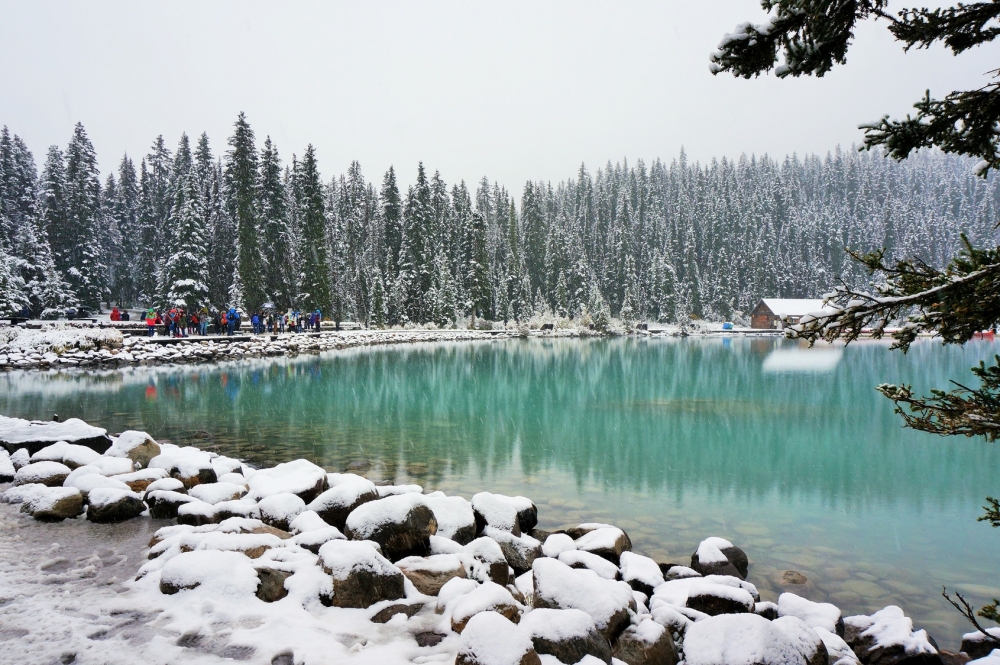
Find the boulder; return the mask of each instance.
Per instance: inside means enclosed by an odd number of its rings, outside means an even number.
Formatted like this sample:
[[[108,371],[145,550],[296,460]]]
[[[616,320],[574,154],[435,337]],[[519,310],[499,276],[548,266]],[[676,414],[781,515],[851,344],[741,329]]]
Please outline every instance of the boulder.
[[[224,502],[238,500],[246,494],[247,488],[243,485],[225,482],[217,482],[206,484],[200,484],[193,487],[188,491],[188,495],[210,504],[216,504]]]
[[[823,642],[828,654],[828,665],[860,665],[860,661],[850,647],[842,637],[832,632],[820,627],[814,627],[814,630]]]
[[[557,560],[543,557],[535,560],[532,567],[534,595],[533,606],[537,608],[568,609],[578,609],[587,613],[593,618],[598,629],[610,642],[628,625],[630,610],[635,611],[636,605],[631,588],[623,582],[608,580],[589,570],[574,569]]]
[[[511,594],[506,588],[491,582],[486,582],[461,597],[453,604],[451,616],[451,627],[455,632],[462,633],[470,620],[476,615],[483,612],[497,612],[516,624],[519,619],[520,609]]]
[[[778,618],[778,605],[773,602],[756,602],[754,608],[754,613],[768,620],[773,620]]]
[[[755,602],[753,596],[743,588],[729,586],[702,581],[698,581],[689,588],[686,606],[714,617],[721,614],[752,613],[755,607]]]
[[[112,476],[113,478],[126,484],[133,492],[143,492],[147,490],[151,484],[159,480],[165,480],[170,477],[164,469],[143,469],[134,472]],[[178,486],[183,487],[182,482]]]
[[[664,602],[679,607],[689,607],[689,596],[694,589],[700,592],[707,586],[710,590],[715,586],[721,586],[746,592],[750,599],[748,611],[752,611],[760,597],[756,588],[753,584],[732,576],[711,575],[703,577],[685,578],[666,581],[655,589],[651,600],[651,606],[657,602]],[[736,594],[732,598],[745,606],[748,602],[746,595]],[[720,590],[717,595],[725,595],[726,591]]]
[[[621,552],[620,558],[621,578],[635,590],[651,596],[654,589],[665,581],[661,570],[656,562],[652,559],[629,551]]]
[[[177,518],[179,507],[187,503],[198,501],[192,497],[178,492],[166,490],[156,490],[146,493],[145,499],[150,511],[150,516],[155,519],[172,519]]]
[[[31,462],[50,461],[59,462],[72,469],[90,464],[102,455],[89,447],[60,441],[39,450],[31,456]]]
[[[398,599],[404,597],[404,576],[400,570],[367,544],[345,540],[333,540],[324,544],[319,550],[319,559],[323,569],[332,579],[332,596],[322,598],[325,604],[341,607],[366,608],[380,601]]]
[[[471,618],[463,632],[459,650],[455,661],[455,665],[541,665],[541,661],[530,638],[521,631],[507,618],[496,612],[482,612]]]
[[[153,458],[161,454],[161,447],[149,434],[140,431],[128,430],[120,434],[104,454],[111,457],[129,458],[138,468],[146,468]]]
[[[314,553],[318,553],[319,549],[326,543],[332,540],[346,540],[346,537],[336,527],[328,526],[323,528],[303,532],[292,537],[292,541],[297,545]]]
[[[452,540],[462,545],[468,544],[476,537],[477,525],[471,503],[462,497],[456,496],[450,497],[439,491],[424,496],[424,500],[433,513],[438,524],[438,530],[436,535]]]
[[[960,651],[964,652],[974,659],[983,658],[990,655],[994,649],[1000,648],[1000,644],[987,638],[982,632],[978,631],[963,634]],[[998,639],[1000,639],[1000,627],[987,628],[987,632]]]
[[[683,566],[674,564],[658,564],[664,575],[664,580],[667,581],[696,577],[702,577],[702,574],[687,566]]]
[[[510,581],[510,568],[500,545],[495,541],[487,537],[481,537],[474,540],[463,548],[463,552],[471,557],[468,573],[470,578],[475,579],[481,582],[490,581],[505,587]]]
[[[257,572],[248,558],[239,552],[212,550],[199,550],[179,553],[164,564],[160,571],[159,590],[165,594],[175,594],[182,591],[199,588],[206,593],[208,598],[220,594],[231,600],[241,597],[251,600],[256,594],[260,581]]]
[[[424,607],[424,603],[395,603],[381,609],[369,618],[372,623],[386,623],[397,615],[402,614],[408,618],[419,612]]]
[[[778,616],[794,616],[800,618],[809,626],[813,628],[822,628],[843,637],[844,633],[844,623],[840,609],[829,603],[819,603],[810,601],[795,594],[786,592],[779,596],[777,606]]]
[[[512,533],[516,536],[520,536],[522,531],[528,531],[534,528],[537,523],[537,509],[533,503],[525,497],[517,496],[513,497],[485,492],[480,492],[473,496],[471,503],[475,518],[478,533],[482,533],[483,529],[487,526]]]
[[[500,546],[505,558],[510,566],[519,575],[529,571],[534,560],[542,555],[541,542],[525,534],[518,537],[510,532],[501,530],[487,525],[483,530],[483,535],[496,541]]]
[[[379,498],[374,484],[366,479],[350,474],[328,474],[328,478],[331,485],[329,489],[323,492],[309,504],[308,509],[314,512],[328,524],[342,530],[344,529],[348,515],[360,505]]]
[[[289,462],[283,463],[269,469],[257,470],[247,481],[254,499],[259,500],[275,494],[291,493],[297,495],[305,503],[309,503],[319,496],[326,488],[327,474],[324,469],[304,459],[300,459]]]
[[[543,541],[542,552],[545,557],[558,558],[564,552],[576,549],[575,541],[568,535],[564,533],[552,533]]]
[[[71,471],[67,466],[59,462],[49,461],[40,461],[31,463],[19,469],[15,474],[13,483],[15,486],[27,484],[41,484],[51,487],[62,486]]]
[[[16,471],[8,453],[5,449],[0,448],[0,483],[5,483],[13,481]]]
[[[45,489],[45,485],[34,483],[10,487],[0,495],[0,503],[13,504],[21,504],[29,499],[33,495],[38,492]]]
[[[96,467],[103,475],[110,476],[127,474],[135,471],[133,463],[128,458],[120,458],[101,456],[89,463],[88,466]]]
[[[305,503],[297,494],[287,493],[280,493],[270,495],[262,499],[258,503],[260,518],[264,523],[287,532],[290,524],[305,508]]]
[[[613,656],[627,665],[675,665],[678,661],[678,656],[670,631],[663,626],[651,619],[647,618],[634,625],[630,625],[619,637],[613,649]]]
[[[91,426],[81,420],[73,418],[61,422],[49,421],[31,421],[0,416],[0,443],[10,454],[20,449],[26,449],[28,456],[56,442],[65,442],[88,447],[101,454],[111,446],[111,440],[105,429]]]
[[[935,645],[925,630],[914,630],[912,621],[898,606],[888,606],[870,616],[860,615],[844,618],[844,639],[861,661],[867,665],[942,665],[942,658]]]
[[[183,494],[187,492],[183,482],[175,478],[170,477],[166,477],[152,482],[145,489],[146,493],[161,490],[178,492]],[[146,473],[156,470],[147,469],[136,473]]]
[[[439,614],[448,612],[449,607],[454,607],[454,604],[463,596],[477,589],[481,585],[474,580],[466,578],[466,579],[456,577],[450,580],[442,587],[437,595],[436,612]]]
[[[182,505],[178,506],[176,515],[178,524],[184,524],[194,526],[200,526],[219,523],[221,520],[218,510],[215,505],[189,497],[191,501],[187,502]]]
[[[425,557],[409,557],[402,559],[395,564],[416,588],[419,592],[427,595],[436,596],[444,585],[453,578],[466,578],[466,570],[459,556],[454,554],[442,554]]]
[[[746,580],[748,572],[748,558],[744,552],[727,540],[715,536],[702,541],[691,559],[691,568],[703,575],[732,575]]]
[[[520,629],[529,636],[537,653],[551,655],[567,665],[578,663],[584,656],[589,655],[607,663],[611,662],[612,651],[609,642],[598,630],[592,617],[585,612],[575,609],[553,609],[539,608],[525,614],[520,621]]]
[[[825,665],[827,656],[822,643],[814,632],[815,642],[809,642],[802,630],[812,631],[800,621],[796,631],[792,626],[778,626],[776,621],[772,622],[754,614],[733,614],[712,617],[689,624],[685,630],[683,646],[684,658],[687,665]]]
[[[259,507],[255,502],[249,499],[238,499],[240,500],[225,501],[214,504],[215,513],[220,522],[233,517],[239,517],[259,520],[261,516]]]
[[[627,534],[622,530],[616,527],[600,527],[589,531],[574,540],[577,550],[593,553],[619,566],[621,552],[632,550],[632,544]]]
[[[26,448],[22,448],[10,453],[11,462],[15,469],[18,470],[22,467],[30,463],[30,454]]]
[[[290,522],[289,527],[290,533],[297,535],[308,531],[329,528],[331,525],[325,521],[314,511],[308,509],[303,511]]]
[[[573,568],[587,569],[592,570],[605,579],[615,580],[620,578],[620,571],[618,567],[606,559],[592,553],[578,550],[570,550],[560,554],[557,559]]]
[[[193,447],[181,447],[164,444],[161,448],[161,453],[150,460],[147,468],[158,468],[166,470],[170,476],[181,480],[188,489],[200,484],[217,482],[217,475],[212,465],[210,454]]]
[[[103,488],[95,488],[88,493],[87,520],[98,523],[113,523],[122,522],[139,516],[146,510],[146,506],[139,495],[127,489]]]
[[[78,516],[83,511],[83,496],[77,488],[37,486],[31,493],[26,496],[21,504],[21,512],[27,513],[37,520],[42,521],[60,521]]]
[[[828,665],[829,655],[824,642],[815,629],[811,628],[803,621],[797,617],[785,616],[772,621],[771,625],[783,632],[788,640],[796,647],[805,659],[808,665]]]
[[[344,534],[352,540],[372,540],[379,543],[386,557],[393,561],[409,556],[430,554],[429,537],[436,534],[437,524],[433,512],[424,502],[422,495],[409,493],[391,496],[362,504],[347,517]]]
[[[91,491],[101,488],[116,489],[131,492],[131,490],[127,484],[116,479],[107,477],[97,473],[90,473],[75,476],[71,473],[69,477],[64,481],[63,486],[68,487],[75,487],[80,490],[86,502],[88,496]]]
[[[266,566],[256,568],[259,580],[259,585],[256,592],[256,596],[261,600],[268,603],[277,601],[287,596],[288,592],[284,585],[285,581],[293,573]]]

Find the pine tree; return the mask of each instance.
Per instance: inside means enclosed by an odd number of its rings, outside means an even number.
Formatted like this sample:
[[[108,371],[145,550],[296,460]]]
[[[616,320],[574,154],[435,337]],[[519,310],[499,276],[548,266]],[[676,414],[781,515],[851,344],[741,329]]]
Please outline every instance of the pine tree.
[[[209,297],[213,306],[219,308],[226,307],[230,302],[242,302],[242,291],[235,301],[231,298],[231,289],[236,281],[236,272],[235,267],[238,254],[236,247],[236,228],[226,209],[224,198],[224,177],[221,163],[217,162],[212,169],[203,196],[202,209],[206,219],[205,227],[211,238],[208,269],[209,279]]]
[[[121,305],[134,304],[138,299],[138,270],[142,248],[141,244],[142,232],[139,222],[139,203],[140,195],[139,184],[133,162],[126,154],[120,162],[116,195],[111,203],[111,216],[120,238],[120,245],[116,254],[111,257],[110,263],[114,270],[114,286],[113,299]]]
[[[476,211],[469,215],[463,234],[462,271],[467,300],[466,307],[474,319],[478,316],[482,316],[489,310],[491,288],[488,269],[487,234],[486,223],[483,215]]]
[[[372,279],[372,288],[370,292],[370,302],[369,306],[370,318],[370,326],[379,329],[384,329],[388,321],[388,314],[387,297],[383,278],[381,272],[377,272]]]
[[[196,175],[190,168],[177,193],[175,209],[170,221],[172,228],[172,247],[165,264],[165,305],[186,307],[190,311],[209,305],[206,232],[204,226],[204,214],[201,208],[201,198]]]
[[[260,223],[262,228],[262,250],[264,257],[264,291],[280,312],[284,312],[292,305],[293,287],[288,266],[291,258],[292,235],[288,217],[287,196],[282,178],[282,170],[277,148],[267,136],[260,157],[260,170],[258,186]]]
[[[261,252],[260,229],[257,205],[257,195],[258,163],[253,132],[246,120],[244,113],[240,113],[229,141],[225,170],[227,211],[235,223],[237,240],[236,248],[237,256],[235,268],[241,285],[242,301],[235,305],[255,309],[265,302],[263,259]]]
[[[19,313],[28,303],[25,293],[25,286],[13,259],[0,244],[0,316],[12,316]]]
[[[325,234],[326,219],[323,187],[318,170],[313,146],[309,144],[302,160],[299,180],[302,198],[302,243],[298,252],[302,269],[299,303],[303,311],[321,310],[324,316],[330,316],[333,302],[330,280],[330,263]]]
[[[66,226],[59,232],[66,240],[60,239],[61,253],[57,253],[57,261],[61,260],[80,304],[93,310],[100,310],[102,297],[107,293],[107,263],[101,247],[101,189],[96,154],[82,124],[77,123],[66,153],[65,181],[66,185]]]

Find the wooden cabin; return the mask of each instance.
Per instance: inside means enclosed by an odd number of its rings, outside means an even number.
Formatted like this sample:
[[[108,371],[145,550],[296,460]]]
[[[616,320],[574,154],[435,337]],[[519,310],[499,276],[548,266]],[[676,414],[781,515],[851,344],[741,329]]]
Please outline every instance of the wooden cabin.
[[[819,299],[785,299],[765,298],[760,300],[750,314],[751,328],[756,329],[782,329],[784,325],[783,319],[787,319],[787,323],[796,324],[803,315],[822,309],[823,301]]]

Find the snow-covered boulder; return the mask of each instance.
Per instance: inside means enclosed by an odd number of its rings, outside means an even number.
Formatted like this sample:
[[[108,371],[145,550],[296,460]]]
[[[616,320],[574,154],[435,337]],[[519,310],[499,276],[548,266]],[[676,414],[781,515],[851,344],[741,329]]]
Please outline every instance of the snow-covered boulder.
[[[983,658],[989,655],[994,649],[998,648],[997,643],[989,639],[981,631],[974,631],[963,635],[961,644],[960,651],[964,652],[972,658]],[[987,628],[987,632],[998,639],[1000,639],[1000,627]]]
[[[160,468],[166,470],[170,476],[181,480],[187,489],[203,483],[213,483],[217,481],[217,476],[212,465],[210,454],[193,447],[181,447],[164,444],[161,448],[161,453],[150,460],[146,468]]]
[[[49,461],[31,462],[16,472],[13,482],[14,486],[28,484],[41,484],[51,487],[60,487],[72,471],[67,466],[59,462]]]
[[[12,482],[16,471],[8,453],[5,449],[0,448],[0,483]]]
[[[778,618],[778,607],[777,603],[771,602],[756,602],[754,608],[754,613],[768,620],[773,620]]]
[[[402,494],[423,494],[423,487],[416,484],[405,484],[401,485],[380,485],[376,487],[380,499],[390,496],[394,496]]]
[[[63,442],[81,445],[94,449],[99,454],[110,448],[111,441],[105,429],[91,426],[79,419],[72,418],[62,422],[48,421],[31,421],[0,416],[0,443],[7,451],[12,453],[19,449],[26,449],[30,455],[56,442]]]
[[[306,509],[294,518],[289,525],[289,532],[296,535],[309,531],[327,528],[332,526],[324,520],[313,510]]]
[[[113,457],[101,456],[92,461],[87,465],[97,468],[102,475],[110,476],[121,475],[131,473],[135,471],[133,462],[126,458],[119,458]]]
[[[304,459],[300,459],[289,462],[283,463],[269,469],[258,470],[247,480],[253,498],[259,500],[275,494],[287,493],[296,494],[306,503],[313,501],[326,488],[327,476],[326,470]]]
[[[476,536],[477,528],[475,516],[470,502],[459,496],[446,496],[443,492],[437,491],[424,496],[424,500],[433,513],[438,524],[437,535],[454,541],[462,545],[469,544]]]
[[[266,524],[285,531],[289,530],[290,523],[302,512],[306,509],[306,504],[298,495],[290,493],[278,493],[267,496],[258,502],[258,507],[260,511],[260,519]]]
[[[233,517],[237,517],[253,519],[260,519],[261,515],[260,510],[256,502],[246,498],[242,499],[221,502],[214,505],[215,512],[220,522]]]
[[[618,638],[613,649],[613,657],[628,665],[675,665],[678,661],[677,651],[670,630],[651,619],[647,618],[636,624],[629,626]]]
[[[627,534],[619,528],[611,526],[603,526],[589,531],[576,539],[575,544],[578,550],[592,553],[602,557],[618,566],[622,552],[631,550],[632,544]]]
[[[842,637],[821,627],[814,627],[814,630],[823,642],[828,654],[829,665],[860,665],[860,661],[850,647]]]
[[[841,612],[837,607],[829,603],[819,603],[808,600],[792,593],[787,592],[781,594],[778,599],[778,616],[795,616],[801,619],[809,626],[815,628],[822,628],[843,637],[844,633],[844,623]]]
[[[153,491],[148,491],[145,495],[145,500],[149,508],[151,517],[155,519],[172,519],[177,517],[179,507],[187,503],[199,501],[198,500],[185,494],[179,492],[167,490],[157,490]]]
[[[667,581],[696,577],[702,577],[702,574],[689,567],[680,565],[664,565],[661,569],[664,573],[664,580]]]
[[[193,487],[188,491],[189,495],[207,503],[216,504],[226,501],[233,501],[242,497],[247,491],[245,486],[232,483],[222,482],[217,482],[206,484],[200,484]]]
[[[35,487],[33,491],[25,495],[21,505],[21,512],[27,513],[37,520],[42,521],[60,521],[78,516],[83,511],[83,496],[77,488],[57,487],[51,487],[39,485],[27,485],[24,487]]]
[[[331,526],[326,526],[322,528],[306,531],[293,536],[292,540],[295,544],[317,554],[319,550],[323,545],[332,540],[346,540],[346,538],[338,528]]]
[[[650,609],[661,601],[679,607],[689,607],[688,598],[692,589],[702,588],[706,585],[717,585],[744,590],[755,604],[760,599],[759,593],[753,584],[732,576],[712,575],[703,577],[684,578],[666,581],[654,589],[654,593],[650,600]],[[740,597],[745,603],[745,595]]]
[[[128,458],[140,468],[146,468],[151,460],[161,453],[161,447],[148,433],[140,431],[128,430],[120,434],[114,441],[109,449],[104,453],[106,456]]]
[[[527,497],[517,496],[508,496],[486,492],[480,492],[473,496],[471,503],[473,509],[477,527],[477,533],[482,533],[484,527],[488,526],[512,533],[517,536],[534,528],[537,523],[537,507]]]
[[[236,599],[242,596],[248,600],[255,596],[259,581],[258,575],[249,558],[239,552],[212,550],[199,550],[180,553],[166,562],[160,571],[159,590],[165,594],[174,594],[181,591],[199,588],[209,597],[218,596]]]
[[[8,488],[0,497],[0,503],[13,504],[21,504],[34,494],[46,488],[46,486],[38,483],[33,484],[27,484]]]
[[[541,543],[536,539],[526,534],[518,536],[510,532],[498,529],[487,525],[483,530],[483,535],[496,541],[500,546],[508,563],[518,575],[530,570],[534,560],[542,555]]]
[[[30,463],[30,454],[26,448],[21,448],[10,454],[10,459],[15,471]]]
[[[620,571],[618,567],[606,559],[592,553],[578,550],[570,550],[560,554],[557,558],[560,561],[573,568],[587,569],[592,570],[600,576],[606,579],[615,580],[620,578]]]
[[[404,597],[404,576],[400,570],[366,543],[343,540],[333,540],[324,544],[319,550],[319,559],[323,569],[332,579],[332,596],[324,599],[324,603],[338,607],[364,608],[385,600],[395,600]]]
[[[215,504],[211,504],[194,498],[195,497],[187,497],[191,500],[182,504],[177,507],[177,518],[178,524],[182,524],[194,526],[202,526],[212,524],[216,524],[222,521],[218,509]]]
[[[132,491],[139,492],[145,492],[151,484],[159,480],[163,480],[170,477],[164,469],[144,469],[134,472],[113,476],[115,479],[125,483]],[[182,482],[178,486],[183,487]]]
[[[520,621],[520,629],[529,636],[537,653],[552,655],[564,664],[571,665],[577,663],[587,655],[595,657],[606,663],[610,663],[612,654],[609,642],[598,630],[592,616],[578,609],[553,609],[539,608],[525,614]]]
[[[35,453],[31,457],[31,462],[50,461],[59,462],[72,469],[87,465],[98,459],[101,455],[89,447],[60,441],[45,447]]]
[[[69,477],[62,483],[66,487],[76,487],[82,494],[86,502],[89,494],[93,490],[101,488],[117,489],[130,492],[131,490],[128,485],[114,478],[110,478],[97,473],[89,473],[75,476],[72,472]]]
[[[813,631],[814,642],[810,643],[802,631],[792,626],[782,626],[754,614],[737,614],[716,616],[692,623],[686,628],[683,645],[684,659],[687,665],[826,665],[827,654],[818,636]],[[799,628],[813,632],[799,620]]]
[[[621,579],[629,584],[634,590],[642,592],[648,596],[652,595],[654,589],[665,581],[659,566],[653,559],[626,550],[620,556]]]
[[[437,523],[433,513],[423,500],[422,495],[409,493],[388,497],[365,503],[354,510],[347,518],[344,532],[347,537],[353,540],[372,540],[379,543],[385,555],[391,560],[397,560],[409,556],[430,554],[429,538],[437,532]]]
[[[88,494],[87,501],[88,505],[87,516],[88,521],[100,523],[113,523],[122,522],[139,516],[146,510],[146,506],[139,495],[128,489],[104,488],[92,489]]]
[[[451,629],[461,634],[471,619],[476,615],[483,612],[496,612],[515,623],[519,621],[520,609],[510,592],[506,588],[491,582],[486,582],[461,597],[455,603],[451,612]]]
[[[988,655],[968,662],[967,665],[1000,665],[1000,649],[995,649]]]
[[[461,558],[455,554],[442,554],[425,557],[408,557],[397,561],[396,565],[421,593],[434,596],[438,594],[441,588],[449,581],[454,578],[466,578],[466,570]]]
[[[487,537],[481,537],[472,541],[461,550],[472,559],[468,562],[468,576],[481,582],[490,581],[505,586],[510,582],[510,568],[500,545],[495,541]]]
[[[532,566],[534,594],[533,603],[535,608],[579,609],[589,614],[603,635],[610,640],[619,634],[629,622],[629,611],[635,611],[636,606],[631,587],[623,582],[603,579],[591,570],[574,569],[557,560],[543,557],[536,559]]]
[[[183,494],[187,492],[182,481],[171,477],[167,477],[151,482],[145,489],[145,493],[161,490],[178,492]],[[139,473],[145,473],[151,471],[151,469],[147,469]]]
[[[315,512],[328,524],[342,530],[344,529],[348,515],[361,505],[379,498],[375,486],[371,481],[353,474],[326,474],[330,488],[320,494],[309,504],[308,509]]]
[[[912,620],[905,616],[901,608],[890,605],[869,616],[859,615],[844,618],[844,639],[862,662],[874,665],[938,665],[943,661],[935,645],[925,630],[914,630]]]
[[[474,580],[466,578],[466,579],[456,577],[450,580],[442,586],[437,595],[436,610],[439,614],[450,615],[450,610],[458,600],[460,598],[476,589],[481,585]]]
[[[742,579],[746,579],[748,572],[748,559],[745,553],[729,541],[718,537],[711,537],[702,541],[691,559],[691,568],[703,575],[727,575],[736,576]]]
[[[722,614],[753,613],[755,602],[753,596],[746,590],[742,588],[713,583],[705,581],[698,581],[689,587],[686,606],[697,611],[713,616]]]
[[[558,558],[564,552],[576,549],[575,541],[569,535],[562,533],[553,533],[544,540],[542,548],[542,552],[545,557]]]
[[[541,661],[529,637],[507,618],[496,612],[482,612],[471,618],[463,632],[458,654],[455,661],[455,665],[541,665]]]

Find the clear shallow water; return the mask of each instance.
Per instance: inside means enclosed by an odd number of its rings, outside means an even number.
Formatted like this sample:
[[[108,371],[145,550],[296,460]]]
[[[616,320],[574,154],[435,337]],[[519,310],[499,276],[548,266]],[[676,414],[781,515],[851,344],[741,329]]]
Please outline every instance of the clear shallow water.
[[[0,375],[0,413],[27,418],[79,417],[112,430],[145,429],[158,438],[197,445],[266,465],[302,456],[337,471],[360,459],[372,463],[369,476],[470,495],[479,490],[524,494],[537,501],[542,528],[583,521],[610,521],[628,530],[637,551],[684,564],[702,537],[723,535],[746,549],[752,562],[750,577],[768,600],[785,590],[836,603],[848,613],[876,611],[889,602],[899,604],[945,646],[955,647],[966,626],[938,595],[943,584],[961,590],[979,605],[1000,593],[1000,532],[975,521],[985,496],[1000,491],[1000,447],[975,440],[943,439],[902,429],[890,403],[873,390],[881,382],[909,382],[922,389],[968,378],[968,367],[1000,351],[1000,346],[978,341],[958,349],[920,342],[906,356],[873,342],[842,349],[807,349],[782,339],[541,340],[401,346],[210,366],[141,368],[105,373],[11,373]],[[782,585],[784,570],[798,570],[809,578],[805,586]]]

